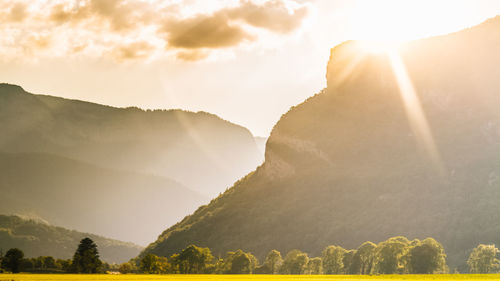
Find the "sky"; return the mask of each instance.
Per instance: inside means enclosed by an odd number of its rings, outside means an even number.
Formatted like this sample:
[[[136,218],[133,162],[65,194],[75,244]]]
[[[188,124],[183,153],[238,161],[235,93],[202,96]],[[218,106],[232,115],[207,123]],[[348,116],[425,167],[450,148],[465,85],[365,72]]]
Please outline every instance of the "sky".
[[[468,27],[500,14],[500,0],[461,1],[457,0],[194,0],[0,0],[0,81],[20,85],[27,91],[39,94],[46,94],[122,107],[135,106],[147,109],[163,109],[178,108],[194,111],[206,111],[248,128],[256,136],[268,136],[273,126],[290,107],[300,103],[326,86],[325,75],[330,48],[346,40],[395,41],[410,40],[448,33]]]

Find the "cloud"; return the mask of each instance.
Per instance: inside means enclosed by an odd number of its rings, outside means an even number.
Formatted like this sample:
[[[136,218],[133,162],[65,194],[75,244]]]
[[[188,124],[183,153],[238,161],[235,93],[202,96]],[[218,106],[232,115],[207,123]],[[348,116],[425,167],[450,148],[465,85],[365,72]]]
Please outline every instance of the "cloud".
[[[191,49],[202,48],[224,48],[236,46],[246,41],[254,41],[258,38],[245,29],[246,25],[284,34],[288,33],[298,28],[304,18],[307,14],[307,6],[302,6],[294,10],[290,10],[282,0],[272,0],[259,5],[247,0],[239,1],[239,6],[219,10],[209,15],[196,15],[189,18],[179,19],[168,19],[163,29],[167,34],[168,47]]]
[[[181,51],[176,54],[176,58],[185,61],[197,61],[202,60],[208,57],[209,55],[209,53],[203,50],[192,50],[190,51]]]
[[[300,26],[308,11],[307,6],[302,6],[294,10],[290,11],[285,2],[278,0],[273,0],[266,2],[262,5],[258,5],[250,1],[246,0],[247,1],[242,1],[239,7],[227,10],[230,17],[234,19],[240,19],[253,26],[270,30],[275,32],[284,33],[288,33],[296,29]]]
[[[119,61],[130,60],[140,59],[149,57],[150,53],[154,50],[154,46],[153,46],[148,43],[143,41],[138,41],[140,42],[135,42],[125,45],[120,46],[114,49],[112,52],[113,57]]]
[[[228,0],[223,2],[218,0],[175,0],[157,1],[135,0],[62,0],[56,1],[30,0],[11,0],[0,5],[0,18],[6,25],[0,31],[0,57],[16,56],[20,57],[39,56],[109,56],[115,60],[146,59],[152,56],[159,57],[168,57],[173,54],[177,59],[191,61],[207,58],[213,49],[222,49],[230,51],[242,45],[258,46],[266,43],[262,32],[283,36],[298,29],[308,12],[308,7],[293,0]],[[36,38],[29,41],[25,38]],[[41,38],[38,34],[45,34]],[[43,53],[36,52],[43,49]]]
[[[219,12],[208,16],[202,15],[180,20],[170,20],[166,25],[164,30],[168,33],[167,40],[169,47],[190,49],[205,48],[222,48],[235,46],[246,40],[251,41],[256,38],[248,33],[240,26],[236,24],[232,24],[225,13]]]
[[[16,3],[10,8],[9,20],[13,22],[21,22],[27,17],[26,6],[24,3]]]
[[[30,45],[34,47],[36,49],[45,49],[50,47],[51,43],[51,36],[46,34],[37,34],[30,37],[29,38]]]

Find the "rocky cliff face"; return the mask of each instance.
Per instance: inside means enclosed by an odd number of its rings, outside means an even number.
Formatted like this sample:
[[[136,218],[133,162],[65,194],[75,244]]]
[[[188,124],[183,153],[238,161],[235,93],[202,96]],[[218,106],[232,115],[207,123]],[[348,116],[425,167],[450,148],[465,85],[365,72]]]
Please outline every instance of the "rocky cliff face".
[[[333,48],[327,71],[327,89],[288,111],[275,126],[267,143],[265,163],[223,195],[166,231],[145,251],[168,255],[191,243],[210,247],[217,253],[242,248],[261,256],[271,249],[286,251],[297,248],[316,255],[330,243],[353,249],[368,240],[377,242],[399,234],[414,238],[434,237],[444,245],[449,257],[450,267],[463,270],[470,249],[480,243],[498,243],[500,235],[500,111],[500,55],[496,49],[500,44],[500,18],[495,18],[475,27],[452,34],[406,43],[400,46],[398,52],[373,52],[361,42],[348,42]]]

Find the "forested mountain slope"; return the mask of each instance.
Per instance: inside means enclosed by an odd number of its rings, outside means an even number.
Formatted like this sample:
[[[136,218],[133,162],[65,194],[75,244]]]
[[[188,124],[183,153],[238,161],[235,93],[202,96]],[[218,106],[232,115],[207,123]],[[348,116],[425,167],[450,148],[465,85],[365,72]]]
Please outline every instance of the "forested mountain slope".
[[[0,83],[0,152],[39,152],[55,154],[105,167],[159,175],[174,179],[204,194],[214,196],[228,188],[239,178],[255,168],[261,162],[262,154],[258,149],[252,135],[247,129],[205,112],[190,112],[179,110],[143,110],[136,108],[117,108],[81,101],[28,93],[18,86]]]
[[[142,247],[133,244],[106,238],[97,235],[80,232],[50,225],[46,223],[30,219],[26,219],[16,216],[8,216],[0,215],[0,249],[6,251],[11,248],[18,248],[22,250],[27,257],[50,256],[56,258],[71,259],[81,239],[88,237],[96,242],[101,259],[109,263],[119,263],[127,261],[139,253]]]
[[[0,214],[23,214],[42,218],[53,224],[76,230],[93,233],[126,241],[132,241],[145,244],[149,240],[154,239],[161,230],[173,224],[179,219],[195,210],[202,203],[208,201],[205,197],[175,181],[161,177],[105,168],[55,155],[35,153],[0,153]]]
[[[144,251],[168,256],[192,243],[212,249],[216,255],[240,248],[261,257],[273,248],[283,252],[298,248],[316,256],[329,243],[353,249],[366,240],[378,242],[397,235],[418,238],[433,237],[444,244],[450,267],[464,270],[467,257],[471,249],[480,243],[500,243],[500,79],[500,16],[475,27],[452,34],[405,43],[397,53],[373,52],[363,42],[347,42],[332,49],[327,71],[328,88],[287,112],[275,126],[267,143],[264,164],[237,183],[228,191],[166,231]]]

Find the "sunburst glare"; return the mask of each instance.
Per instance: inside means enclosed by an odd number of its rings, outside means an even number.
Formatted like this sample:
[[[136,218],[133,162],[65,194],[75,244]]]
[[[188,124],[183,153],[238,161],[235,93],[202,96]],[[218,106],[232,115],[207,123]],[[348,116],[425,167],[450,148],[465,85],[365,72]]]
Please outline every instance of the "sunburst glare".
[[[443,176],[445,173],[445,168],[428,122],[424,112],[417,92],[414,86],[399,52],[399,48],[394,47],[386,50],[391,66],[394,75],[400,91],[401,96],[407,115],[412,130],[419,143],[425,151],[427,155],[431,160],[434,167],[439,174]]]

